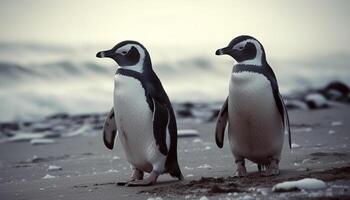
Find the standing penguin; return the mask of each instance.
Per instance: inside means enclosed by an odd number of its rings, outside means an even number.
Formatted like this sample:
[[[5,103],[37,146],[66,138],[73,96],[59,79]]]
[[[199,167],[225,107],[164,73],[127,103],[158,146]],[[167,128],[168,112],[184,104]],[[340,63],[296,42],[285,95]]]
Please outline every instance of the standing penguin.
[[[219,114],[216,126],[216,143],[220,149],[223,147],[224,135],[226,125],[228,122],[228,137],[230,145],[237,167],[235,174],[237,176],[246,176],[245,160],[246,159],[258,164],[258,168],[260,172],[262,167],[266,168],[262,175],[267,176],[275,175],[279,174],[279,165],[284,137],[284,132],[288,131],[289,141],[289,145],[291,148],[291,138],[288,114],[282,98],[279,92],[277,81],[274,73],[266,60],[266,55],[263,47],[261,43],[253,37],[244,35],[234,38],[227,47],[217,50],[215,55],[231,55],[238,63],[234,65],[229,86],[229,95],[222,107]]]
[[[153,70],[150,55],[143,45],[135,41],[123,41],[115,46],[110,50],[98,52],[96,56],[100,58],[108,57],[116,61],[119,67],[114,78],[114,106],[107,117],[104,126],[103,135],[104,143],[108,149],[113,149],[115,138],[118,132],[127,159],[133,169],[133,173],[129,181],[122,182],[118,182],[118,185],[137,186],[151,185],[155,183],[159,175],[164,173],[168,173],[182,181],[183,177],[178,164],[177,153],[177,127],[174,112],[169,99],[159,79]],[[144,172],[151,173],[147,179],[143,179]]]

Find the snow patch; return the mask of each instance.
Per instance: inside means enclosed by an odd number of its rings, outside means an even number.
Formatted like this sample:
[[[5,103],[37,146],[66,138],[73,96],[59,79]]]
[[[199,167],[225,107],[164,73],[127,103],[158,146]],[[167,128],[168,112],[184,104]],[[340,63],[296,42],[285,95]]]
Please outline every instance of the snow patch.
[[[33,145],[38,145],[51,144],[55,143],[55,140],[51,139],[39,138],[34,139],[30,140],[30,143]]]
[[[209,200],[206,196],[202,196],[199,200]]]
[[[56,178],[56,177],[48,174],[46,175],[41,179],[51,179]]]
[[[48,171],[57,171],[62,170],[62,167],[53,165],[51,165],[48,167]]]
[[[331,123],[331,126],[341,126],[343,124],[342,121],[335,121]]]
[[[273,192],[280,192],[296,190],[307,190],[322,189],[326,188],[326,184],[324,181],[312,178],[306,178],[296,181],[288,181],[276,184],[272,189]]]
[[[201,139],[197,138],[192,141],[194,143],[201,143],[203,141]]]
[[[291,146],[293,148],[300,148],[301,146],[301,145],[294,143],[292,143]]]
[[[212,169],[212,167],[208,164],[204,164],[197,167],[199,169]]]

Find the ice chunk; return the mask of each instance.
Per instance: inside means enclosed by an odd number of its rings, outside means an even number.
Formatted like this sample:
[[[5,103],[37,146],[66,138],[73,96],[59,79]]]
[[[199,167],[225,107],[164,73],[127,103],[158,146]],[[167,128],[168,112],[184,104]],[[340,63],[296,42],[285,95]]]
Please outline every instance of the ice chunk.
[[[340,121],[335,121],[331,123],[331,126],[341,126],[343,123]]]
[[[62,167],[53,165],[49,165],[48,170],[49,171],[57,171],[62,170]]]
[[[111,159],[115,160],[119,160],[121,158],[117,156],[115,156]]]
[[[201,143],[203,141],[201,139],[197,138],[193,140],[193,143]]]
[[[156,198],[151,197],[146,199],[149,200],[162,200],[162,198],[160,197],[154,197]]]
[[[212,167],[208,164],[204,164],[199,166],[196,168],[203,169],[212,169]]]
[[[33,145],[40,145],[47,144],[51,144],[55,143],[55,140],[51,139],[39,138],[35,139],[30,140],[30,143]]]
[[[275,192],[280,192],[296,190],[305,190],[322,189],[326,188],[326,184],[324,181],[312,178],[306,178],[296,181],[288,181],[280,183],[277,184],[273,186],[272,191]]]
[[[293,148],[300,148],[301,146],[301,145],[294,143],[292,143],[291,146]]]
[[[206,196],[202,196],[199,200],[209,200]]]
[[[48,174],[46,175],[41,179],[51,179],[56,178],[56,177]]]
[[[108,173],[118,173],[119,171],[115,169],[111,169],[106,172]]]

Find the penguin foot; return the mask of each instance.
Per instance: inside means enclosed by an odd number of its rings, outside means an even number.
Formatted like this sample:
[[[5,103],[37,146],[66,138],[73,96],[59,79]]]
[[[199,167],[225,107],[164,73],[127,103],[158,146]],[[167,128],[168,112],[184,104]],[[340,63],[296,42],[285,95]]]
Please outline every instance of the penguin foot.
[[[260,174],[263,176],[272,176],[279,175],[279,171],[278,160],[272,160],[268,166],[267,166],[265,171]]]
[[[235,173],[234,176],[235,177],[243,177],[247,175],[247,171],[244,163],[244,159],[243,161],[236,161],[237,168]]]
[[[144,172],[140,170],[136,169],[134,169],[132,174],[130,178],[130,180],[126,181],[117,182],[118,187],[119,186],[123,186],[126,185],[131,182],[139,180],[143,180]]]
[[[137,180],[129,182],[125,185],[128,187],[141,186],[147,186],[155,184],[160,174],[158,172],[154,171],[152,171],[148,178],[147,178],[143,180]]]

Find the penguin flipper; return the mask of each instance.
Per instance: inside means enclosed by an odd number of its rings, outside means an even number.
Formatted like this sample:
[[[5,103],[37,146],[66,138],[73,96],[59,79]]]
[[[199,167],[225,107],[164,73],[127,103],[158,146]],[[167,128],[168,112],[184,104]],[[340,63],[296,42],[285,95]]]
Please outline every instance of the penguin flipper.
[[[170,121],[170,114],[167,108],[166,104],[160,102],[153,98],[152,97],[153,105],[153,131],[155,140],[160,152],[164,155],[168,155],[168,150],[166,142],[166,137],[167,127]]]
[[[228,98],[227,98],[222,107],[220,111],[218,116],[217,121],[215,132],[216,137],[216,143],[219,148],[223,148],[224,138],[225,129],[227,124],[228,118]]]
[[[114,108],[113,107],[107,116],[107,117],[104,123],[103,130],[103,140],[106,147],[110,149],[113,149],[117,133],[117,129],[114,112]]]
[[[291,147],[291,136],[290,125],[288,112],[284,103],[282,96],[279,94],[278,93],[278,98],[275,98],[276,102],[277,105],[279,110],[283,112],[281,112],[282,122],[283,120],[284,133],[287,132],[288,132],[288,139],[290,149]]]

